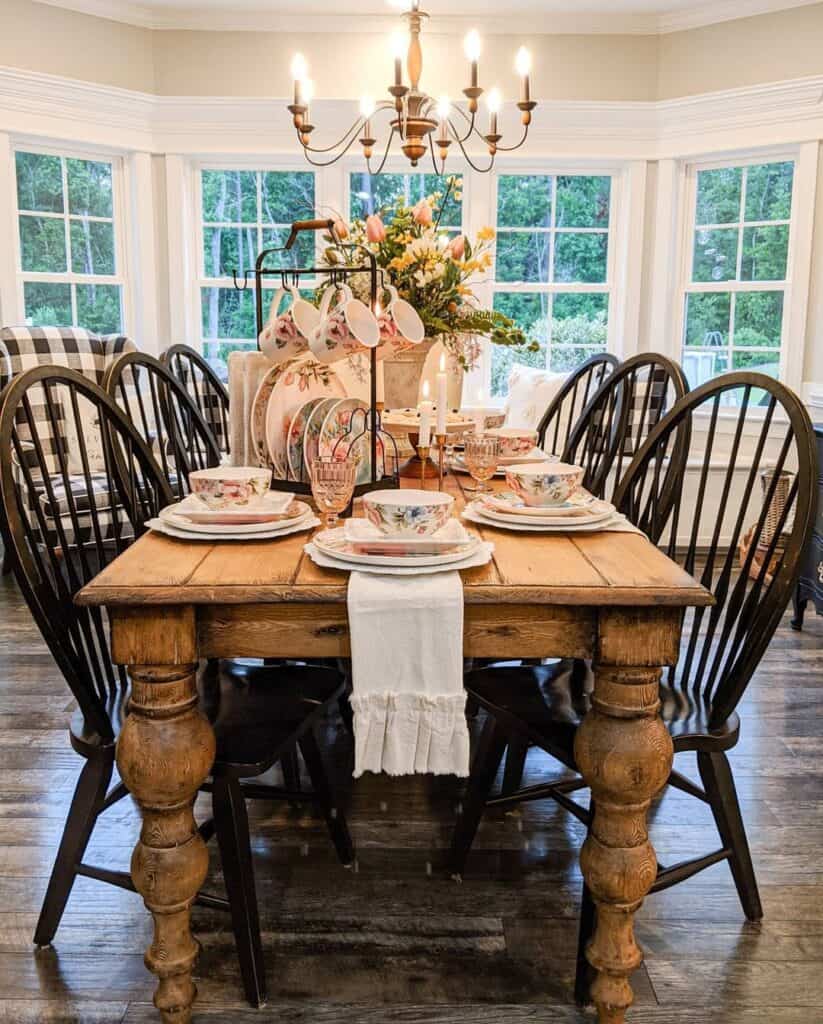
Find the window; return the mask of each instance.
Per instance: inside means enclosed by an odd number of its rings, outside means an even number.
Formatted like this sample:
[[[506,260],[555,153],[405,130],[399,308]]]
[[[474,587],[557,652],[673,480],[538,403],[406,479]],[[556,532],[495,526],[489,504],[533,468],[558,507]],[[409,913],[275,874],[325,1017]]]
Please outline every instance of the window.
[[[313,218],[315,214],[315,177],[314,172],[204,169],[200,173],[201,238],[199,283],[203,349],[206,356],[225,360],[231,350],[256,345],[256,329],[253,275],[245,291],[235,290],[232,274],[236,271],[239,281],[246,270],[252,270],[261,250],[284,245],[293,221]],[[299,236],[293,250],[294,256],[284,255],[284,265],[311,266],[314,260],[315,235],[307,233]]]
[[[406,205],[414,205],[420,200],[437,193],[444,194],[447,186],[444,178],[433,174],[415,173],[370,175],[366,173],[350,173],[350,219],[362,219],[374,213],[381,213],[387,222],[391,220],[393,210],[398,200],[402,200]],[[461,176],[455,176],[455,182],[441,216],[440,226],[451,235],[459,234],[462,229],[462,199],[463,181]]]
[[[15,155],[19,250],[18,273],[25,321],[32,325],[74,325],[102,333],[114,333],[123,330],[123,262],[118,219],[116,177],[119,170],[112,161],[86,159],[20,150]]]
[[[515,320],[528,336],[539,342],[539,351],[525,355],[492,345],[491,366],[491,395],[505,395],[509,371],[515,362],[556,371],[568,371],[593,354],[604,350],[607,344],[611,274],[609,261],[612,180],[610,175],[499,175],[497,181],[497,234],[494,289],[494,307]]]
[[[692,210],[684,293],[683,367],[692,388],[720,374],[732,370],[755,370],[776,378],[780,376],[785,300],[789,268],[790,225],[794,169],[794,161],[766,163],[698,169],[693,176]]]

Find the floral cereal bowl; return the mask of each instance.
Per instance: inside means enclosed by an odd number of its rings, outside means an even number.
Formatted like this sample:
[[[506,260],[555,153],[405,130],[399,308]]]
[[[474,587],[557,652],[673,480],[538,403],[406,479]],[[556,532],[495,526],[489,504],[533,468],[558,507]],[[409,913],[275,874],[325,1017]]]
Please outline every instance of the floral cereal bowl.
[[[216,510],[253,507],[261,505],[271,486],[272,470],[261,467],[241,467],[220,466],[194,471],[189,474],[190,490],[211,509]]]
[[[584,474],[584,468],[559,462],[522,463],[505,469],[507,485],[530,507],[546,507],[559,505],[565,502],[577,491]]]
[[[499,444],[499,451],[501,458],[512,458],[530,454],[534,449],[537,443],[538,434],[536,430],[507,427],[485,430],[486,435],[498,438]]]
[[[445,525],[450,517],[454,499],[451,495],[420,490],[402,489],[398,490],[380,490],[367,493],[363,498],[366,517],[385,534],[396,536],[427,536],[433,534]]]

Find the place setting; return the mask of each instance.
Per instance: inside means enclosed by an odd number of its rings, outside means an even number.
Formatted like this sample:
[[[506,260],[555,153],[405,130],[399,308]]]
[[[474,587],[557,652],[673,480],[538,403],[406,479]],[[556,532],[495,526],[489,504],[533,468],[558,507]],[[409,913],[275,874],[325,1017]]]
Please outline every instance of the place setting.
[[[296,499],[293,493],[270,490],[272,475],[271,470],[260,467],[237,467],[221,466],[192,472],[189,476],[191,492],[182,500],[160,510],[159,515],[147,521],[147,526],[153,531],[181,540],[235,541],[273,539],[314,528],[321,523],[308,503]]]
[[[487,479],[494,477],[503,478],[508,466],[539,461],[550,461],[557,460],[557,456],[547,455],[537,445],[538,431],[509,427],[485,429],[478,423],[474,433],[466,435],[463,440],[462,451],[456,450],[449,465],[455,472],[472,476],[472,465],[483,463],[494,457],[493,471]]]
[[[353,489],[355,467],[351,461],[325,461],[321,459],[314,462],[312,473],[313,494],[318,507],[325,515],[325,525],[304,548],[316,565],[350,572],[356,570],[389,575],[427,574],[470,568],[487,564],[492,556],[493,546],[465,527],[454,515],[454,498],[447,493],[410,489],[377,490],[362,496],[364,516],[347,518],[341,525],[337,516],[349,505]]]

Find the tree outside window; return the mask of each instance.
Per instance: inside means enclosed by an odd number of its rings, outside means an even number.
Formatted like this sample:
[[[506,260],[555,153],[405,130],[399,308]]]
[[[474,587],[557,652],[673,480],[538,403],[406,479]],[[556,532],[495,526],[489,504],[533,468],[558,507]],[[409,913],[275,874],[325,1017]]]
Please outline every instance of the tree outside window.
[[[293,221],[315,217],[315,176],[313,172],[204,169],[200,174],[202,247],[199,285],[203,346],[206,357],[225,361],[233,349],[255,347],[257,342],[253,274],[245,291],[235,290],[232,275],[235,270],[240,281],[245,271],[253,271],[258,254],[263,250],[284,245]],[[315,236],[307,233],[300,236],[291,253],[282,255],[282,265],[309,266],[314,262]],[[274,294],[273,288],[264,292],[266,308]],[[273,257],[269,265],[278,265],[280,257]]]
[[[607,175],[499,175],[497,185],[497,237],[494,286],[496,308],[516,321],[526,334],[540,343],[539,351],[526,354],[493,347],[491,367],[491,394],[505,396],[509,372],[515,363],[567,373],[591,355],[606,350],[610,291],[608,254],[611,216],[611,177]]]
[[[114,180],[114,166],[112,162],[17,150],[15,157],[18,217],[19,257],[19,277],[22,285],[24,316],[28,324],[39,326],[78,326],[102,333],[113,333],[123,330],[122,298],[123,280],[118,256]]]
[[[684,301],[683,366],[692,388],[724,372],[735,370],[755,370],[778,379],[780,371],[785,291],[788,283],[790,232],[794,161],[703,169],[697,171],[688,273]]]
[[[350,195],[349,200],[350,216],[352,220],[363,219],[372,214],[380,214],[387,223],[391,221],[393,212],[399,199],[406,205],[414,205],[419,201],[435,193],[443,193],[446,186],[443,178],[434,174],[416,173],[372,175],[352,172],[350,176]],[[463,178],[456,176],[455,185],[443,210],[440,225],[451,235],[459,234],[462,229],[462,206]]]

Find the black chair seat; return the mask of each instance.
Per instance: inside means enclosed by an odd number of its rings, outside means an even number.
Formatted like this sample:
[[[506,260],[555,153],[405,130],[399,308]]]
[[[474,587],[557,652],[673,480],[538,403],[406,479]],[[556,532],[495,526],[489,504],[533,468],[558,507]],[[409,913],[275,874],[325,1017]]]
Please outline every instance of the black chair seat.
[[[267,667],[232,664],[227,672],[217,675],[207,670],[201,673],[198,682],[201,709],[213,724],[217,741],[214,774],[243,778],[250,778],[263,773],[294,747],[300,737],[313,726],[325,703],[340,697],[345,687],[345,677],[337,670],[313,665],[280,665],[273,671]],[[80,710],[73,715],[70,731],[72,745],[77,752],[88,758],[100,756],[109,744],[101,743],[100,738],[88,731]],[[111,721],[118,735],[129,703],[118,690],[108,706]]]
[[[465,674],[466,691],[495,717],[504,729],[546,750],[568,767],[575,768],[573,748],[575,734],[590,705],[594,677],[585,662],[562,660],[547,665],[531,666],[490,666]],[[661,713],[673,739],[676,752],[699,748],[703,750],[727,750],[735,745],[739,731],[739,718],[734,712],[721,729],[711,729],[709,723],[710,707],[701,702],[695,702],[679,690],[660,684]]]

